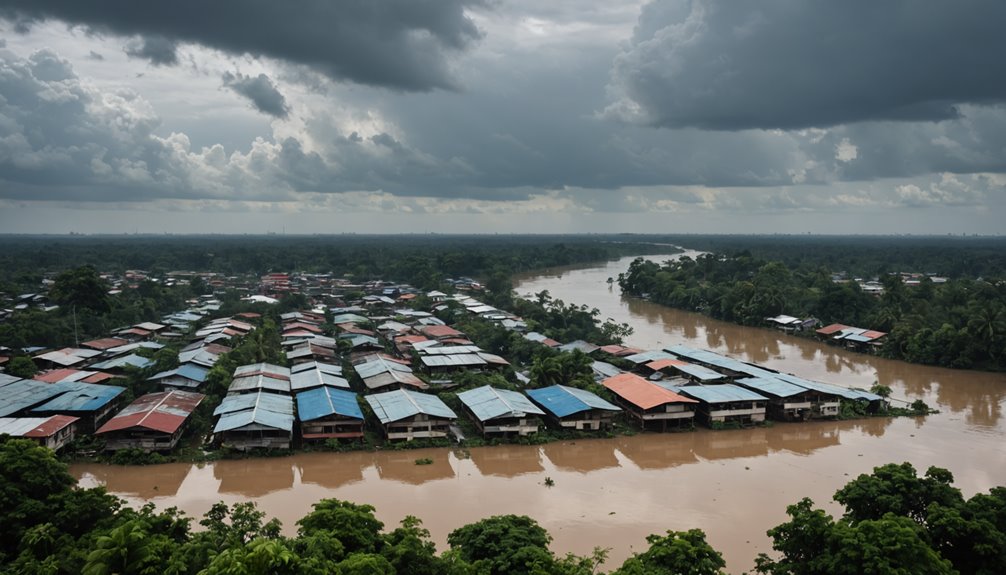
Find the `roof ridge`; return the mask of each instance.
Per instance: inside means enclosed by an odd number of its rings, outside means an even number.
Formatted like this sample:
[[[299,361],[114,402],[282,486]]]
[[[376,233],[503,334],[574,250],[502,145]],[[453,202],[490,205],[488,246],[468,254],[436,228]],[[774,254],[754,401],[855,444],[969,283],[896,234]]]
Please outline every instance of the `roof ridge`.
[[[411,395],[408,390],[402,389],[400,387],[399,391],[403,392],[408,400],[416,409],[420,414],[424,414],[427,412],[422,408],[421,408]]]
[[[498,392],[502,391],[490,386],[489,387],[490,389],[497,398],[503,402],[505,406],[509,409],[512,414],[518,412],[510,402]]]
[[[170,395],[174,393],[174,390],[165,392],[163,396],[157,404],[153,408],[149,409],[146,413],[140,420],[136,425],[142,425],[148,417],[162,405],[163,405]]]

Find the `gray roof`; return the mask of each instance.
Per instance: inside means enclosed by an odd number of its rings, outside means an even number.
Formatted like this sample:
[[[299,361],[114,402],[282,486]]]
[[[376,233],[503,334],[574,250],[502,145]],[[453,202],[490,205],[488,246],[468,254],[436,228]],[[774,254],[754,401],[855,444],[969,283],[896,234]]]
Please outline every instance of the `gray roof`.
[[[282,366],[268,363],[255,363],[236,367],[234,371],[234,378],[238,378],[256,374],[264,374],[281,379],[285,378],[289,380],[290,374],[290,369]]]
[[[422,414],[440,418],[456,419],[457,415],[441,400],[437,396],[401,389],[383,393],[365,396],[365,398],[383,425]]]
[[[317,370],[334,375],[342,376],[343,370],[341,366],[314,361],[294,365],[290,368],[291,376],[298,372],[310,370]]]
[[[594,361],[592,364],[592,368],[595,373],[605,378],[613,377],[623,372],[622,370],[612,364],[606,362]]]
[[[642,364],[661,359],[676,359],[673,355],[661,350],[653,350],[649,351],[645,351],[637,354],[630,355],[624,358],[629,361],[636,364]]]
[[[529,414],[538,415],[544,415],[543,411],[535,405],[525,396],[519,392],[499,389],[487,385],[456,394],[458,398],[481,422],[500,417],[524,417]]]
[[[578,350],[586,354],[591,354],[600,348],[598,346],[582,340],[577,340],[559,346],[557,349],[564,352],[571,352],[575,350]]]
[[[225,397],[213,413],[220,416],[213,433],[233,430],[252,425],[262,426],[292,432],[294,423],[294,403],[292,397],[260,392],[259,393]]]
[[[454,367],[477,366],[486,365],[488,362],[475,353],[467,353],[465,354],[441,355],[426,355],[419,357],[425,367]]]
[[[349,389],[350,385],[348,381],[340,376],[316,369],[299,371],[291,376],[290,383],[290,389],[295,392],[321,386],[328,386]]]
[[[429,386],[411,371],[387,371],[363,379],[365,386],[369,389],[378,389],[389,385],[402,384],[425,389]]]
[[[768,395],[784,398],[807,392],[807,389],[776,378],[745,378],[736,380],[736,383],[743,386]]]
[[[449,346],[431,346],[421,350],[424,355],[446,355],[469,354],[473,354],[482,351],[480,347],[476,345],[453,345]]]
[[[228,389],[228,393],[238,393],[253,390],[267,390],[282,393],[290,393],[291,389],[291,382],[288,380],[279,379],[260,374],[243,377],[233,379]]]
[[[411,367],[397,362],[388,360],[379,356],[374,356],[372,359],[366,362],[354,365],[354,369],[361,378],[366,379],[375,375],[389,371],[412,372]]]

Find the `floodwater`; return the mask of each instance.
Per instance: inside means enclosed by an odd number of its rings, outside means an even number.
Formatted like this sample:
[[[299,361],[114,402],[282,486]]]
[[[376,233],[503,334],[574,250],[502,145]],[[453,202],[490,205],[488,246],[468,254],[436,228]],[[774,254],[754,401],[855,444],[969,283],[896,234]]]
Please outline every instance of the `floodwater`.
[[[876,418],[852,421],[779,424],[767,428],[640,435],[606,440],[585,440],[536,446],[504,446],[457,450],[439,449],[373,453],[303,454],[281,458],[140,467],[76,465],[70,469],[85,487],[100,484],[136,505],[152,500],[159,507],[176,506],[197,518],[216,502],[255,501],[269,516],[280,518],[289,534],[317,500],[332,497],[373,505],[389,529],[408,514],[420,517],[442,550],[450,530],[490,515],[510,513],[531,515],[553,535],[552,550],[585,554],[596,546],[611,548],[607,569],[612,569],[633,552],[646,549],[645,535],[672,530],[703,528],[712,544],[725,555],[731,573],[750,569],[757,553],[771,551],[765,530],[786,520],[785,508],[806,495],[833,514],[839,511],[830,496],[849,480],[883,463],[909,461],[921,471],[932,465],[950,469],[966,496],[1006,483],[1006,426],[1001,419],[1006,396],[1006,374],[989,374],[918,366],[857,354],[771,330],[736,326],[622,296],[606,279],[625,271],[632,257],[604,264],[560,269],[518,279],[518,293],[527,294],[547,289],[554,298],[598,308],[602,317],[628,323],[636,329],[628,343],[640,348],[657,348],[680,343],[708,349],[813,379],[849,386],[869,387],[875,380],[892,388],[895,398],[911,401],[920,398],[942,411],[925,418]],[[416,458],[431,457],[433,465],[415,466]],[[544,485],[546,476],[554,481],[552,488]]]

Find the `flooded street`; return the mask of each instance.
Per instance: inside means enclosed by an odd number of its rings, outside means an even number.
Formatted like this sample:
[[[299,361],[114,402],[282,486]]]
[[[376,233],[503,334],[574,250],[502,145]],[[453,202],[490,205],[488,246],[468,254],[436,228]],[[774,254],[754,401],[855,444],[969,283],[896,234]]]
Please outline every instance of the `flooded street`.
[[[198,518],[216,501],[234,502],[254,500],[266,514],[280,519],[289,533],[317,499],[335,497],[373,505],[389,529],[408,514],[420,517],[442,550],[450,530],[489,515],[511,513],[531,515],[553,535],[555,552],[589,553],[594,546],[611,547],[608,571],[634,551],[645,549],[645,535],[701,527],[735,574],[751,568],[756,553],[771,550],[765,530],[785,520],[785,506],[807,496],[834,513],[831,495],[848,480],[883,463],[909,461],[922,471],[932,464],[950,469],[966,496],[1006,482],[1006,430],[1001,417],[1006,395],[1006,374],[989,374],[918,366],[856,354],[772,330],[741,327],[623,297],[605,281],[625,271],[632,257],[615,263],[558,270],[517,279],[521,295],[548,289],[553,298],[600,309],[602,317],[634,326],[629,344],[645,349],[685,343],[820,381],[868,388],[875,380],[894,389],[893,397],[910,401],[919,397],[942,412],[930,417],[780,424],[759,429],[640,435],[607,440],[589,440],[542,445],[371,453],[305,454],[282,458],[219,462],[202,465],[174,464],[146,467],[75,465],[70,470],[86,486],[101,484],[134,504],[152,500],[160,507],[176,506]],[[431,457],[433,465],[416,466],[415,459]],[[554,488],[544,486],[545,477],[554,479]]]

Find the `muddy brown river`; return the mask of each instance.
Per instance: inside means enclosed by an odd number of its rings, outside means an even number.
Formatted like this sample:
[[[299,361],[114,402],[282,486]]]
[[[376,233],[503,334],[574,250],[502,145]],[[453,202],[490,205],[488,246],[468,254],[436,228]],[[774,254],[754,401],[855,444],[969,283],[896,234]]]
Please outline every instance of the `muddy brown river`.
[[[523,295],[547,289],[554,298],[598,308],[602,317],[628,323],[636,329],[628,342],[639,348],[657,348],[680,343],[708,349],[806,377],[842,385],[869,387],[875,380],[893,388],[893,397],[910,401],[919,398],[942,411],[929,417],[781,424],[758,429],[641,435],[612,439],[555,443],[539,447],[507,446],[452,450],[441,449],[375,453],[303,454],[283,458],[142,467],[75,465],[70,470],[86,487],[100,484],[134,504],[152,501],[160,508],[175,506],[198,518],[220,499],[229,503],[252,500],[294,534],[296,521],[319,499],[333,497],[375,505],[378,517],[390,528],[407,515],[419,516],[442,550],[450,530],[490,515],[511,513],[531,515],[552,534],[555,552],[589,553],[594,546],[610,547],[609,570],[633,552],[646,549],[645,535],[667,531],[703,528],[712,544],[725,555],[731,573],[751,569],[756,553],[771,551],[765,531],[785,520],[785,507],[807,495],[833,514],[839,511],[830,496],[850,479],[883,463],[909,461],[922,471],[933,464],[951,470],[966,496],[1006,483],[1006,427],[1001,419],[1006,396],[1006,375],[923,367],[856,354],[768,329],[742,327],[624,297],[605,281],[626,269],[632,257],[600,265],[558,269],[519,279],[517,291]],[[414,460],[425,456],[434,460],[432,465],[416,466]],[[544,486],[545,477],[553,478],[554,487]]]

